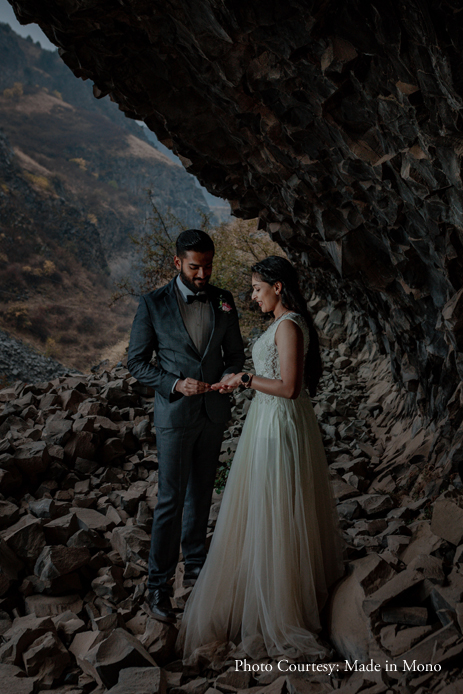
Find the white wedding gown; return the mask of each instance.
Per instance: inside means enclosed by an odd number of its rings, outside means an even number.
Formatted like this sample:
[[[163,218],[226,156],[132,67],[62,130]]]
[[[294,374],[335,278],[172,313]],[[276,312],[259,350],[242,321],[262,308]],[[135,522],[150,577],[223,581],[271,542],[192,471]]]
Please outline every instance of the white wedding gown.
[[[239,644],[251,658],[285,655],[294,658],[305,656],[314,660],[327,654],[315,635],[320,629],[319,612],[327,600],[329,587],[343,574],[342,547],[326,458],[319,428],[309,395],[303,389],[298,399],[292,400],[256,392],[248,413],[229,474],[216,526],[207,559],[186,606],[177,644],[186,659],[197,648],[213,642]],[[303,330],[305,355],[308,348],[308,329],[303,318],[298,313],[287,313],[278,318],[255,343],[252,353],[256,373],[267,378],[280,379],[279,357],[275,343],[275,333],[281,320],[292,320]]]

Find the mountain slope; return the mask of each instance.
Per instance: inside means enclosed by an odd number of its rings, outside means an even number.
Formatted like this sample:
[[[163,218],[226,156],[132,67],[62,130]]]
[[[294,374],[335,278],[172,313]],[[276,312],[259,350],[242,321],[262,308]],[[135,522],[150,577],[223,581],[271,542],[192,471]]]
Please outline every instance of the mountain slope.
[[[193,178],[148,142],[142,128],[122,114],[107,98],[99,100],[94,98],[90,84],[77,80],[56,54],[43,50],[36,44],[18,36],[6,25],[0,25],[0,62],[5,68],[0,75],[0,123],[16,152],[25,155],[48,171],[43,173],[50,181],[55,175],[68,192],[75,196],[98,226],[110,267],[115,270],[122,254],[130,253],[128,236],[137,231],[150,209],[147,193],[151,189],[154,202],[162,210],[169,208],[189,225],[196,226],[202,221],[199,212],[209,212],[208,207],[200,190],[195,186]],[[34,166],[22,156],[21,165]]]
[[[76,79],[56,54],[42,50],[37,44],[17,36],[7,25],[0,24],[0,233],[0,326],[69,365],[84,370],[96,362],[128,332],[134,310],[134,303],[108,309],[115,281],[133,271],[133,251],[129,236],[139,232],[151,210],[148,189],[156,206],[162,210],[169,208],[192,227],[201,224],[201,213],[209,210],[193,178],[147,141],[142,128],[122,115],[108,99],[95,100],[89,84]]]
[[[147,190],[152,190],[154,202],[162,209],[172,208],[177,215],[193,226],[201,223],[197,209],[208,211],[200,192],[187,178],[185,172],[143,139],[137,137],[98,112],[83,111],[40,88],[25,86],[21,95],[15,98],[0,95],[0,124],[14,148],[20,166],[31,174],[44,177],[50,193],[71,196],[98,228],[109,265],[113,266],[121,254],[131,253],[128,237],[139,229],[149,209]]]
[[[133,302],[109,308],[112,291],[108,267],[97,228],[79,207],[74,206],[65,196],[59,196],[51,186],[58,186],[58,182],[48,179],[39,165],[27,161],[28,170],[18,164],[23,160],[13,150],[4,136],[0,132],[0,326],[14,335],[25,339],[47,356],[51,356],[70,366],[85,370],[97,362],[105,349],[117,343],[129,330],[133,312]],[[10,373],[3,367],[2,373]]]

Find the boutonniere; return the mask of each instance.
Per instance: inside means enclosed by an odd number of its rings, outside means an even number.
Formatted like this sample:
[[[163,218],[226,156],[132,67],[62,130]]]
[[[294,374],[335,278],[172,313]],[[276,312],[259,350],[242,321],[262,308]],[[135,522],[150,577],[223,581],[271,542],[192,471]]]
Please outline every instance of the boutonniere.
[[[225,300],[223,296],[219,296],[219,301],[218,308],[222,311],[226,313],[230,312],[233,310],[231,305],[227,302]]]

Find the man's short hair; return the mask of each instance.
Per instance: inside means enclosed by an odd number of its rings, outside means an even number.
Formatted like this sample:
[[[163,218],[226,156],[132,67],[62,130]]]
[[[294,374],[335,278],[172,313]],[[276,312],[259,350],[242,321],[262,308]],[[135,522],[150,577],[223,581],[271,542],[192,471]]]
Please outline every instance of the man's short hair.
[[[215,252],[214,244],[210,236],[205,231],[194,229],[189,229],[182,232],[178,237],[176,241],[176,255],[179,257],[184,257],[188,251],[194,251],[203,253],[211,251]]]

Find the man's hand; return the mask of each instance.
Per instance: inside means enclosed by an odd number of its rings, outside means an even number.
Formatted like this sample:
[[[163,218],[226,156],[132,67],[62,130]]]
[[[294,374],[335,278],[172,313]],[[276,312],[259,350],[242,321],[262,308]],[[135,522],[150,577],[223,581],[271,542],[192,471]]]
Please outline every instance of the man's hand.
[[[175,391],[181,393],[186,396],[190,396],[207,392],[211,390],[211,386],[208,384],[189,377],[178,381],[175,387]]]

